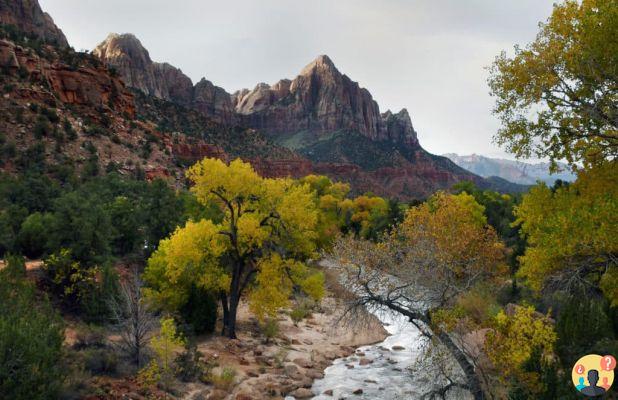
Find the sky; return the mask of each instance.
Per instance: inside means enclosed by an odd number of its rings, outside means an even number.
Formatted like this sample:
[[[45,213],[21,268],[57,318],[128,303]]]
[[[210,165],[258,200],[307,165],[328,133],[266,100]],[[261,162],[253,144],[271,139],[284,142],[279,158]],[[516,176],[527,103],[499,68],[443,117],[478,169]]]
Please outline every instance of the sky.
[[[524,45],[532,41],[538,31],[538,24],[550,15],[554,0],[218,0],[40,0],[41,8],[50,13],[76,50],[92,49],[110,33],[133,33],[140,39],[154,61],[167,62],[179,68],[196,82],[203,76],[230,92],[243,88],[252,88],[259,82],[273,83],[283,78],[294,78],[302,68],[320,54],[327,54],[341,71],[370,91],[382,110],[408,108],[422,147],[433,153],[483,154],[487,156],[513,158],[491,142],[500,122],[491,114],[493,103],[487,84],[487,68],[501,51],[511,52],[515,44]]]

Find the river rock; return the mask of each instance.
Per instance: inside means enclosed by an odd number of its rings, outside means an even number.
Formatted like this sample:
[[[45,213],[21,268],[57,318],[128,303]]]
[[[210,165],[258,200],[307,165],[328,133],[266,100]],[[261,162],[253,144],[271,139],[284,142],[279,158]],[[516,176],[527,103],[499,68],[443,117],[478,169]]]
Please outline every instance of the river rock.
[[[392,349],[394,351],[401,351],[405,350],[405,347],[397,345],[395,346],[393,346]]]
[[[310,361],[310,360],[303,358],[297,358],[292,361],[292,362],[299,366],[303,368],[313,368],[313,362]]]
[[[361,358],[359,362],[359,365],[363,366],[368,365],[374,362],[373,360],[366,358]]]
[[[313,397],[313,392],[310,390],[306,388],[298,388],[289,394],[297,399],[307,399]]]
[[[310,378],[315,380],[316,379],[321,379],[325,376],[324,375],[321,371],[312,369],[305,371],[305,375]]]
[[[284,373],[289,377],[295,380],[300,380],[303,376],[303,375],[295,364],[286,364],[284,367]]]
[[[363,390],[359,388],[352,392],[353,394],[358,395],[363,394]]]
[[[329,389],[325,391],[324,390],[323,395],[329,396],[333,396],[333,390],[331,389]]]

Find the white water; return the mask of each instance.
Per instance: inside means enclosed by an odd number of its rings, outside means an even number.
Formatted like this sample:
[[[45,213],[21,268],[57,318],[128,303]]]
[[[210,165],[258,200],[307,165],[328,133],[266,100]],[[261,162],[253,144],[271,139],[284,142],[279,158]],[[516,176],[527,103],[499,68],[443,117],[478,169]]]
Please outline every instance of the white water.
[[[335,360],[331,366],[326,369],[324,378],[314,382],[312,390],[315,395],[313,400],[354,399],[381,399],[385,400],[406,399],[419,399],[423,393],[427,392],[433,378],[420,372],[413,374],[407,368],[414,364],[420,354],[420,350],[423,339],[415,326],[408,322],[406,318],[398,314],[386,313],[378,316],[385,326],[390,335],[383,342],[373,345],[360,347],[357,352],[365,353],[364,357],[374,362],[363,366],[359,365],[360,356],[355,355],[345,358]],[[468,393],[453,393],[448,398],[463,399],[469,398]],[[393,350],[393,346],[403,346],[404,350],[397,351]],[[327,390],[333,390],[333,395],[329,396],[322,393]],[[357,389],[362,389],[362,394],[353,394]],[[346,366],[353,365],[353,369]]]

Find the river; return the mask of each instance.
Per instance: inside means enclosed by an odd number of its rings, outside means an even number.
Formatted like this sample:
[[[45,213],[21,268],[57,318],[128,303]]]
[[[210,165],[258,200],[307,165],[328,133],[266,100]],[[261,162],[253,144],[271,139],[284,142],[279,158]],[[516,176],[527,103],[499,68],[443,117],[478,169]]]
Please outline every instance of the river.
[[[385,313],[377,315],[390,335],[383,342],[373,345],[359,347],[355,355],[335,360],[332,365],[325,370],[323,379],[316,380],[313,385],[314,400],[353,399],[391,400],[402,399],[419,399],[423,393],[427,392],[434,378],[422,372],[413,373],[407,368],[415,364],[421,352],[421,346],[424,340],[418,329],[399,314]],[[468,393],[459,391],[450,393],[449,399],[464,399],[471,398]],[[360,365],[362,357],[374,361],[365,365]],[[332,390],[331,395],[323,393]]]

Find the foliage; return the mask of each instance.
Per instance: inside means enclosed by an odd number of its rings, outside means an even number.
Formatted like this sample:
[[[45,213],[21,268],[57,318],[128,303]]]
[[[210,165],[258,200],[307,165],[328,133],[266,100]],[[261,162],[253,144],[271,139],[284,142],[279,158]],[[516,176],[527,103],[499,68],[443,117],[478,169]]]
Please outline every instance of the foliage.
[[[485,349],[502,380],[505,385],[510,380],[515,380],[515,386],[524,386],[530,392],[534,394],[544,390],[540,378],[537,374],[523,370],[525,363],[537,352],[541,353],[543,363],[550,363],[556,336],[548,316],[536,315],[533,307],[517,306],[512,316],[501,311],[495,318],[493,329],[487,333]]]
[[[273,318],[270,318],[264,322],[261,327],[262,332],[266,340],[266,343],[268,343],[273,339],[279,334],[279,326],[277,320]]]
[[[292,309],[290,313],[290,316],[295,326],[297,326],[299,322],[311,315],[311,311],[302,305],[299,305]]]
[[[566,160],[574,167],[580,162],[587,166],[597,165],[618,155],[618,114],[616,93],[618,70],[618,43],[614,40],[618,33],[618,8],[615,0],[567,0],[554,6],[553,13],[546,23],[542,24],[536,40],[524,48],[515,47],[515,56],[511,58],[503,52],[493,64],[489,84],[496,101],[494,112],[502,120],[502,127],[495,138],[498,143],[506,146],[509,151],[519,157],[548,157],[553,161]]]
[[[160,239],[168,235],[184,220],[183,198],[162,181],[144,182],[123,178],[113,173],[81,183],[69,174],[61,179],[64,183],[62,187],[46,176],[32,172],[16,177],[0,175],[0,254],[7,252],[25,252],[32,257],[59,252],[63,248],[69,248],[76,259],[88,265],[100,264],[115,256],[130,256],[144,257],[154,250]],[[26,223],[25,219],[34,214]]]
[[[24,254],[30,258],[37,258],[43,255],[47,247],[47,243],[49,239],[49,230],[54,220],[52,214],[35,212],[27,217],[21,225],[17,240],[20,248]]]
[[[536,290],[548,285],[555,290],[573,291],[585,281],[598,287],[601,283],[610,301],[615,302],[615,292],[612,286],[607,284],[612,281],[615,265],[615,255],[618,251],[618,174],[617,167],[613,163],[586,171],[581,171],[576,182],[568,186],[559,188],[554,192],[542,184],[535,187],[525,196],[521,205],[516,208],[517,223],[521,225],[522,232],[526,235],[529,246],[521,259],[521,267],[519,274]]]
[[[212,382],[214,386],[218,389],[226,391],[230,389],[234,383],[237,373],[235,369],[231,367],[224,367],[219,374],[212,375]]]
[[[189,291],[189,295],[186,303],[180,309],[180,314],[183,319],[191,328],[194,334],[198,334],[210,333],[214,331],[217,317],[217,304],[216,299],[212,293],[194,284]]]
[[[0,392],[4,397],[18,400],[55,398],[64,378],[64,370],[58,367],[62,354],[62,343],[64,339],[64,330],[61,319],[44,297],[37,299],[33,285],[12,271],[19,270],[26,271],[22,264],[0,270],[0,301],[2,305],[2,313],[0,313]]]
[[[43,267],[50,292],[56,296],[67,310],[80,312],[89,321],[102,322],[110,316],[109,302],[118,295],[118,279],[116,273],[108,266],[102,267],[86,267],[74,259],[70,250],[62,249],[59,253],[50,255],[44,262]]]
[[[178,354],[174,361],[176,366],[176,374],[183,382],[206,381],[212,377],[212,371],[217,365],[213,359],[203,360],[204,354],[197,350],[196,345],[187,345],[182,353]]]
[[[159,303],[175,311],[186,303],[192,284],[216,293],[223,301],[225,333],[231,337],[235,336],[236,312],[241,295],[251,286],[252,308],[260,315],[272,313],[274,309],[284,306],[293,289],[305,289],[315,296],[322,296],[318,286],[323,278],[310,273],[302,261],[315,254],[317,234],[316,229],[318,214],[313,201],[313,194],[308,185],[298,183],[290,179],[266,179],[259,176],[248,163],[236,160],[227,165],[218,159],[205,159],[189,169],[186,176],[195,184],[191,189],[200,204],[206,207],[216,204],[223,216],[220,222],[209,220],[189,221],[183,228],[178,228],[170,238],[161,241],[157,250],[149,260],[144,279],[153,287],[149,292]]]
[[[170,384],[174,376],[174,368],[173,359],[176,349],[185,345],[186,341],[177,331],[173,318],[165,317],[161,319],[161,326],[159,334],[153,336],[150,342],[150,346],[155,354],[155,358],[143,369],[139,372],[139,380],[147,386],[151,386],[155,384],[159,384],[165,389],[169,389]]]
[[[516,307],[514,314],[502,312],[496,300],[496,292],[505,282],[504,247],[495,231],[488,223],[484,208],[472,195],[465,193],[454,195],[439,192],[426,202],[408,210],[403,221],[378,243],[346,237],[339,239],[333,248],[333,256],[338,262],[335,267],[347,288],[355,294],[346,314],[352,320],[360,319],[366,310],[382,310],[386,308],[403,315],[429,340],[423,342],[428,348],[421,353],[425,358],[444,352],[458,363],[464,376],[449,376],[449,369],[442,369],[427,358],[436,379],[446,379],[449,384],[427,393],[425,397],[442,396],[454,387],[466,387],[478,400],[487,396],[501,396],[501,390],[521,386],[523,382],[532,382],[531,377],[540,375],[528,374],[527,369],[540,350],[545,361],[550,358],[556,337],[549,317],[534,313],[533,307]],[[479,351],[461,344],[482,332],[486,332],[487,346]],[[496,376],[503,377],[501,385],[491,380]],[[537,394],[540,387],[532,385]],[[504,362],[505,371],[499,371]]]

